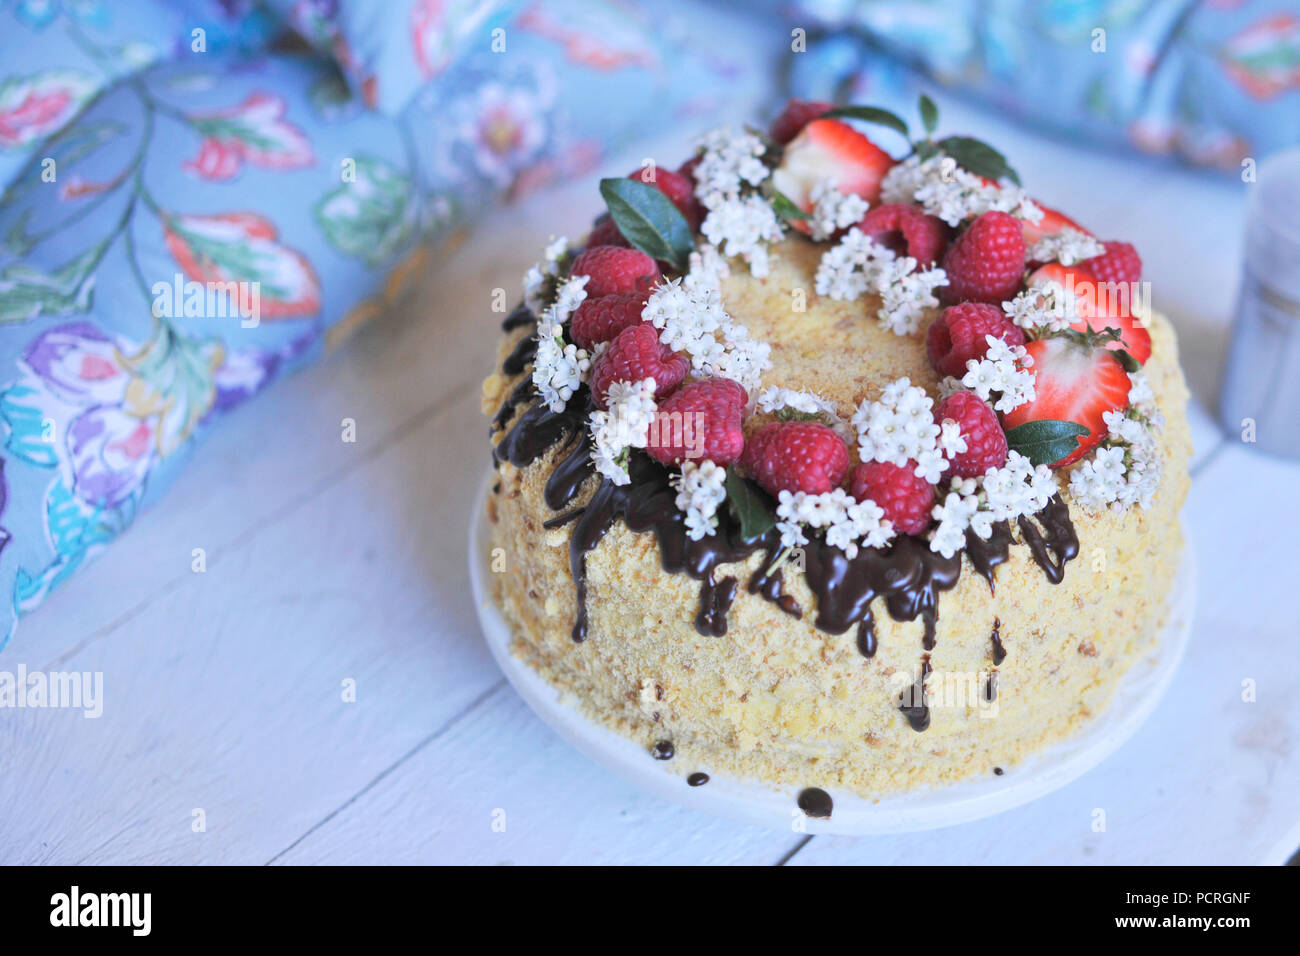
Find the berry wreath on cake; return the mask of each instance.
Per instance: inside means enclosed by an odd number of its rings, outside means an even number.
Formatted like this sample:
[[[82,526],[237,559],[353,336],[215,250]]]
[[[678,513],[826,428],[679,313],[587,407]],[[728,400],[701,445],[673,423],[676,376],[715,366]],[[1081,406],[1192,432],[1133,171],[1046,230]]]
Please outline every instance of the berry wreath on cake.
[[[677,171],[648,167],[600,184],[606,207],[583,246],[556,239],[524,279],[524,303],[506,319],[500,369],[484,383],[497,474],[488,502],[495,599],[514,635],[512,650],[597,722],[629,736],[696,786],[715,773],[876,797],[993,773],[1077,731],[1104,708],[1127,668],[1154,648],[1183,549],[1178,514],[1188,489],[1187,393],[1170,324],[1148,308],[1138,254],[1125,242],[1100,241],[1072,219],[1031,200],[1000,152],[966,136],[935,137],[935,106],[923,96],[919,138],[899,116],[877,109],[792,101],[768,132],[713,130]],[[867,138],[872,123],[906,134],[912,151],[897,161]]]

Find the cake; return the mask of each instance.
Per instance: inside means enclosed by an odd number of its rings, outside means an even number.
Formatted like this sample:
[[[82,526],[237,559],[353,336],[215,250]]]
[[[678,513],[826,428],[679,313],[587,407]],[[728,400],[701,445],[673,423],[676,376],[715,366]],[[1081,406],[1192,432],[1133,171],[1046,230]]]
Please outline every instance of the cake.
[[[555,239],[524,279],[524,302],[505,319],[497,371],[483,383],[496,472],[488,501],[493,597],[513,633],[512,651],[594,721],[630,738],[692,786],[718,774],[801,788],[800,805],[813,816],[829,813],[835,791],[877,798],[999,773],[1078,731],[1101,713],[1130,666],[1156,649],[1183,549],[1179,513],[1188,489],[1187,393],[1171,324],[1151,308],[1137,252],[1032,199],[1000,152],[967,136],[934,137],[934,104],[922,99],[923,134],[887,110],[792,101],[768,131],[714,129],[679,169],[647,167],[600,183],[606,206],[584,243]],[[868,136],[876,124],[907,131],[911,151],[891,157]]]

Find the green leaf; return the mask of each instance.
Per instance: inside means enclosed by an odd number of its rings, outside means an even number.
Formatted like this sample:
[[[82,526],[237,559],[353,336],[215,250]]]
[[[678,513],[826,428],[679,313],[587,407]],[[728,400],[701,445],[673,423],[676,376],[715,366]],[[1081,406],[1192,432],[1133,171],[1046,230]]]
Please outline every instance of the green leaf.
[[[345,182],[324,196],[313,209],[316,220],[329,242],[345,254],[360,259],[373,268],[387,264],[409,245],[418,232],[418,203],[413,191],[411,180],[402,172],[381,159],[362,155],[355,157],[355,174],[351,181]]]
[[[773,210],[784,219],[792,221],[809,219],[811,214],[800,209],[788,196],[773,187],[770,191],[770,200]]]
[[[1018,185],[1020,181],[1018,175],[1001,153],[984,142],[969,137],[951,136],[938,141],[937,144],[941,150],[970,172],[994,180],[1009,178]]]
[[[1140,371],[1142,364],[1130,353],[1125,349],[1113,350],[1116,357],[1127,373],[1134,373]]]
[[[847,118],[890,128],[898,132],[910,141],[910,133],[906,122],[901,118],[892,112],[881,108],[866,106],[847,106],[832,110],[825,114],[823,118]]]
[[[1049,419],[1026,422],[1007,431],[1006,435],[1009,448],[1027,457],[1033,465],[1050,465],[1075,451],[1078,446],[1078,437],[1089,435],[1089,429],[1074,422]]]
[[[13,263],[0,272],[0,323],[26,322],[42,316],[61,316],[88,312],[91,308],[95,273],[105,247],[105,240],[48,274],[23,262]]]
[[[751,481],[742,477],[734,471],[728,471],[726,482],[727,501],[740,524],[742,536],[748,540],[753,540],[767,533],[776,524],[775,511],[768,496]]]
[[[622,234],[632,245],[653,258],[669,262],[680,271],[685,269],[694,243],[689,225],[680,212],[664,194],[654,187],[634,179],[620,178],[607,178],[600,181],[600,190],[612,218]]]
[[[919,110],[923,126],[927,134],[933,134],[938,124],[938,108],[931,98],[922,92],[919,101]]]

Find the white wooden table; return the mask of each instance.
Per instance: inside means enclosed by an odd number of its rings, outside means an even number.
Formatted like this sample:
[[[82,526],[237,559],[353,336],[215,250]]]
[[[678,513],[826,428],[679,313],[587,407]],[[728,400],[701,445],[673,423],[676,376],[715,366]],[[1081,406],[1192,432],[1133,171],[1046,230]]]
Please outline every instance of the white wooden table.
[[[1300,667],[1293,625],[1297,604],[1291,541],[1300,535],[1300,466],[1259,457],[1219,431],[1210,418],[1235,290],[1243,186],[1044,141],[945,104],[945,119],[1003,145],[1039,196],[1142,250],[1159,305],[1175,318],[1195,396],[1196,476],[1186,514],[1199,562],[1201,582],[1194,639],[1172,691],[1139,735],[1093,773],[1035,804],[982,822],[916,836],[881,839],[815,838],[754,829],[695,814],[633,790],[561,742],[521,704],[488,657],[470,601],[464,547],[471,500],[489,461],[478,388],[493,359],[500,316],[489,311],[494,286],[515,295],[519,275],[552,232],[578,236],[596,208],[595,176],[490,216],[389,320],[370,327],[324,363],[275,386],[211,435],[165,501],[20,627],[0,666],[104,672],[104,716],[89,721],[76,711],[0,711],[0,862],[358,863],[373,862],[560,863],[1251,863],[1284,861],[1300,844]],[[682,133],[602,169],[619,174],[649,154],[676,163],[690,138]],[[206,549],[207,571],[191,571],[192,550]],[[356,443],[340,440],[345,417],[356,420]],[[1107,831],[1093,832],[1095,808],[1106,810]],[[1244,680],[1256,682],[1256,703],[1241,700]],[[356,702],[342,700],[348,680],[355,681]]]

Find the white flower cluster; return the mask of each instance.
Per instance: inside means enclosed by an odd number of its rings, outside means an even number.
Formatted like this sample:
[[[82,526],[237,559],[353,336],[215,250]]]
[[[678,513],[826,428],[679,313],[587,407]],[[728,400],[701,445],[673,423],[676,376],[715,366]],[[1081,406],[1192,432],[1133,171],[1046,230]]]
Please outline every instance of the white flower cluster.
[[[916,463],[914,473],[933,484],[938,482],[942,474],[950,465],[945,455],[967,450],[956,422],[942,426],[935,422],[932,411],[933,401],[922,388],[911,385],[910,380],[904,376],[887,386],[877,401],[862,400],[851,419],[857,430],[860,460],[886,462],[905,467],[911,461]]]
[[[726,257],[740,257],[749,264],[751,274],[760,278],[769,275],[769,258],[766,244],[782,240],[783,234],[781,221],[767,201],[758,194],[742,198],[736,197],[723,200],[710,209],[700,228],[701,233],[710,244],[720,248]]]
[[[684,279],[684,284],[688,289],[705,288],[720,290],[722,282],[730,276],[730,270],[725,258],[719,252],[715,246],[709,243],[702,243],[690,253],[687,274]]]
[[[1028,458],[1012,449],[1004,466],[990,469],[980,478],[953,478],[942,504],[934,507],[931,515],[939,522],[931,534],[931,549],[949,558],[963,546],[967,529],[971,530],[982,539],[989,539],[994,522],[1037,513],[1058,490],[1055,476],[1046,465],[1033,466]]]
[[[1069,266],[1103,254],[1105,249],[1101,242],[1086,233],[1067,227],[1058,232],[1044,236],[1029,247],[1027,259],[1034,262],[1046,263],[1054,261]]]
[[[616,485],[624,485],[630,482],[628,470],[628,449],[647,447],[649,427],[657,411],[657,405],[654,398],[656,383],[652,377],[638,382],[614,382],[609,388],[606,403],[609,409],[592,412],[590,425],[594,448],[593,458],[597,471]]]
[[[833,181],[825,180],[815,185],[810,194],[814,206],[808,221],[813,241],[824,241],[840,230],[849,228],[859,222],[868,210],[869,202],[854,193],[843,194],[835,186]]]
[[[1079,320],[1075,296],[1060,283],[1055,280],[1048,280],[1039,286],[1026,289],[1019,293],[1011,300],[1002,303],[1003,310],[1015,325],[1028,330],[1058,332],[1067,329]]]
[[[685,524],[689,538],[696,541],[715,533],[717,525],[717,510],[726,497],[725,483],[727,476],[726,469],[710,460],[683,462],[680,475],[670,479],[678,492],[675,501],[676,507],[686,514]]]
[[[822,255],[815,278],[815,292],[835,300],[855,300],[868,293],[879,295],[883,303],[877,314],[882,325],[898,334],[911,334],[917,331],[927,309],[939,306],[933,290],[948,283],[945,271],[937,268],[918,272],[916,259],[909,257],[899,257],[890,249],[877,243],[855,226],[841,240]]]
[[[787,409],[802,415],[818,417],[848,442],[853,440],[853,431],[849,425],[840,418],[833,404],[814,392],[790,389],[773,386],[764,390],[758,397],[757,408],[768,413],[778,413]]]
[[[1117,511],[1136,505],[1148,509],[1161,480],[1162,463],[1154,435],[1163,425],[1163,417],[1153,410],[1155,418],[1147,419],[1134,403],[1130,407],[1130,414],[1123,411],[1111,411],[1102,415],[1109,431],[1102,444],[1092,455],[1080,462],[1071,473],[1069,490],[1074,499],[1090,510],[1098,511],[1107,506]],[[1149,394],[1149,388],[1143,378],[1143,386]]]
[[[555,302],[544,310],[538,321],[537,334],[538,342],[532,379],[542,399],[553,412],[562,410],[585,378],[591,367],[591,357],[588,352],[564,340],[563,324],[586,297],[585,286],[589,280],[588,275],[568,279],[559,289]]]
[[[734,134],[726,127],[710,130],[696,144],[701,153],[700,159],[694,169],[695,193],[705,207],[712,210],[729,200],[738,199],[744,186],[757,186],[767,178],[770,171],[761,159],[766,147],[762,139],[753,134],[745,132]]]
[[[553,239],[544,249],[543,261],[535,264],[526,271],[522,279],[523,293],[525,304],[535,314],[540,312],[545,303],[552,280],[558,274],[562,261],[566,255],[568,245],[566,237],[559,237]]]
[[[829,493],[812,495],[802,492],[781,491],[776,511],[782,546],[787,549],[809,543],[804,529],[825,529],[826,543],[842,549],[849,558],[855,557],[860,547],[884,547],[896,535],[892,523],[884,518],[884,511],[872,500],[856,501],[845,489],[837,489]]]
[[[693,283],[671,280],[662,284],[650,295],[641,316],[660,330],[660,340],[672,350],[689,354],[695,374],[702,377],[720,376],[734,379],[748,390],[757,387],[765,370],[771,367],[770,346],[752,338],[746,327],[733,321],[723,308],[719,291],[706,282]]]
[[[1000,412],[1008,412],[1036,398],[1034,374],[1028,370],[1034,362],[1024,346],[1012,346],[993,335],[985,335],[988,348],[983,359],[967,361],[967,371],[960,382]],[[994,402],[992,397],[996,392],[1001,396]]]
[[[1022,188],[1012,185],[987,184],[979,177],[958,166],[951,157],[937,155],[923,161],[914,155],[891,168],[882,181],[881,199],[885,202],[919,203],[927,214],[936,216],[953,227],[989,211],[1001,211],[1035,223],[1043,217],[1043,211],[1033,203]]]

